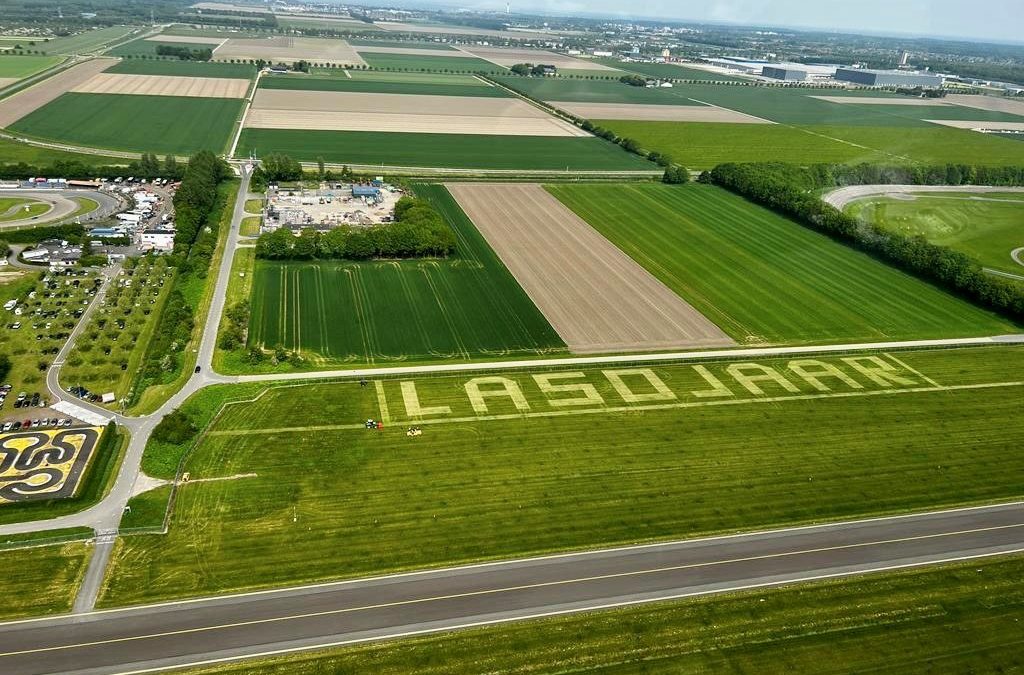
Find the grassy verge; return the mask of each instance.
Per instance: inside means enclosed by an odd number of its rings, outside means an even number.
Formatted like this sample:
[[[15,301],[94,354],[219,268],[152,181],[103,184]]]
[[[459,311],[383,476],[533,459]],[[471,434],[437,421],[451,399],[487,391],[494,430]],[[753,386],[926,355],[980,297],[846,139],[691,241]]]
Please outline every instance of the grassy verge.
[[[1016,375],[1024,362],[1024,348],[990,348],[876,355],[866,363],[899,378],[895,386],[881,386],[840,356],[802,364],[763,359],[752,365],[725,362],[663,365],[611,375],[606,370],[580,369],[555,382],[572,388],[545,395],[541,370],[502,374],[503,380],[477,380],[465,374],[360,384],[354,381],[273,387],[253,401],[226,407],[183,464],[193,480],[179,488],[168,535],[131,537],[119,546],[102,602],[107,606],[360,576],[474,561],[1007,500],[1020,499],[1024,457],[1016,450],[1024,417]],[[204,390],[183,408],[194,429],[203,429],[225,399],[249,400],[262,389],[257,383]],[[175,445],[150,444],[142,461],[147,474],[168,479],[195,441],[193,436]],[[796,373],[800,367],[823,373],[825,391]],[[768,376],[753,393],[743,384],[742,373]],[[381,431],[367,431],[362,423],[368,418],[388,420]],[[625,398],[613,375],[640,398]],[[497,394],[473,400],[474,387]],[[416,424],[423,436],[409,438],[405,430]],[[1002,420],[979,431],[979,420]]]
[[[26,617],[61,613],[70,611],[85,572],[90,554],[90,547],[83,543],[70,543],[60,545],[0,551],[0,564],[4,569],[4,589],[6,596],[0,607],[0,619],[8,620]]]
[[[129,441],[129,434],[111,423],[101,439],[85,475],[81,477],[78,492],[73,498],[68,499],[25,502],[0,506],[0,524],[43,520],[79,512],[100,501],[112,487]],[[0,541],[7,541],[6,537],[0,536]]]
[[[263,199],[248,199],[245,203],[245,211],[250,214],[261,214],[263,203]]]
[[[1012,673],[1024,669],[1020,627],[1024,620],[1024,602],[1018,582],[1024,572],[1024,557],[1008,557],[955,565],[808,584],[769,591],[754,591],[501,626],[190,670],[193,675],[240,673],[255,675],[374,672],[382,675],[409,673],[454,675],[487,672],[521,675],[540,672],[621,674],[630,673],[892,673]]]

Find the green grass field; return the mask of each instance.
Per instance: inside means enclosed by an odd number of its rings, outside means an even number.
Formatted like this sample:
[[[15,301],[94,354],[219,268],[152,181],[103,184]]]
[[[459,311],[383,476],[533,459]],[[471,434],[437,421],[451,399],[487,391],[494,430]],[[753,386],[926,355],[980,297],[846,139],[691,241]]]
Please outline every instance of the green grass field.
[[[824,582],[586,614],[300,654],[188,670],[191,675],[303,675],[372,672],[381,674],[474,675],[481,672],[525,675],[536,673],[599,673],[605,675],[645,673],[756,673],[786,675],[794,673],[1016,673],[1024,667],[1019,646],[1019,628],[1024,616],[1018,581],[1024,573],[1024,559],[1017,556]]]
[[[850,126],[842,127],[600,120],[594,120],[595,124],[609,129],[621,136],[635,139],[644,148],[668,154],[677,162],[692,169],[708,169],[724,162],[753,162],[776,161],[802,164],[813,163],[872,162],[937,164],[952,163],[987,165],[1016,165],[1022,160],[1018,144],[995,135],[932,125],[923,128]]]
[[[414,55],[364,52],[359,55],[371,68],[413,71],[471,72],[506,73],[507,69],[482,59],[465,57],[418,56]]]
[[[654,165],[599,138],[471,135],[259,129],[243,129],[236,153],[238,157],[253,152],[261,155],[271,152],[282,152],[302,161],[316,161],[319,156],[329,162],[344,164],[510,170],[589,171],[632,171],[657,170]]]
[[[0,223],[23,219],[38,216],[49,211],[51,208],[49,204],[34,199],[18,198],[10,198],[0,197]]]
[[[0,607],[0,619],[9,620],[27,617],[70,612],[89,559],[91,548],[83,543],[69,543],[67,544],[8,550],[0,550],[0,564],[4,569],[4,591],[7,596]]]
[[[427,41],[378,40],[374,39],[351,39],[347,42],[358,50],[359,47],[380,47],[391,48],[457,51],[446,43]]]
[[[481,81],[474,78],[466,77],[470,82],[466,84],[443,84],[428,82],[421,83],[407,82],[391,82],[363,79],[351,79],[344,77],[306,77],[287,75],[262,77],[260,81],[260,88],[275,89],[337,91],[422,95],[468,96],[479,97],[507,97],[512,96],[503,89],[484,85]]]
[[[442,186],[419,186],[416,191],[437,204],[453,227],[458,238],[458,250],[452,258],[444,260],[294,263],[260,263],[256,265],[249,336],[251,343],[269,348],[281,345],[290,350],[299,349],[327,362],[378,362],[405,359],[422,360],[532,354],[563,350],[564,344]],[[396,324],[396,315],[404,318]]]
[[[104,72],[113,73],[197,77],[252,79],[256,73],[255,67],[251,65],[214,62],[203,62],[168,60],[125,59],[109,68]]]
[[[35,146],[5,138],[0,138],[0,164],[24,162],[28,164],[37,166],[51,164],[57,161],[80,161],[87,164],[111,164],[120,165],[127,164],[129,160],[121,158],[108,157],[98,154],[73,153],[39,146]]]
[[[712,72],[705,70],[674,64],[640,63],[623,63],[613,58],[599,58],[594,60],[604,65],[626,71],[654,77],[687,80],[738,82],[749,81],[742,78]]]
[[[741,344],[820,343],[867,340],[914,339],[1000,334],[1017,330],[1012,324],[876,260],[721,189],[695,184],[680,188],[657,185],[608,186],[602,185],[555,185],[548,190]]]
[[[702,105],[685,96],[678,95],[675,88],[670,89],[634,87],[614,80],[589,80],[566,78],[542,78],[507,76],[494,79],[539,100],[552,101],[598,103],[631,103],[657,105]]]
[[[489,84],[471,74],[398,72],[365,70],[348,70],[349,78],[358,81],[365,81],[427,85],[459,85],[483,87],[489,87]],[[327,75],[335,77],[345,77],[344,73],[334,69],[312,69],[311,74],[316,75]]]
[[[923,236],[931,242],[965,253],[985,266],[1011,273],[1024,274],[1024,268],[1012,259],[1010,252],[1024,246],[1024,193],[1009,193],[1002,194],[945,193],[940,195],[923,193],[915,195],[913,199],[885,197],[870,198],[854,202],[846,207],[846,212],[862,220],[908,236]]]
[[[57,57],[37,56],[1,55],[0,60],[0,78],[24,78],[60,63],[61,59]]]
[[[241,113],[243,100],[235,99],[66,93],[54,101],[17,121],[10,129],[30,136],[90,147],[164,154],[187,155],[202,149],[224,152],[234,125]]]
[[[93,53],[101,50],[105,47],[124,38],[138,28],[133,26],[112,26],[88,31],[67,37],[62,37],[51,40],[40,46],[48,54],[56,54],[65,55]]]
[[[101,604],[108,606],[524,555],[932,508],[940,506],[1020,498],[1024,454],[1017,452],[1024,415],[1019,380],[1024,348],[986,348],[877,355],[855,363],[897,379],[884,388],[841,357],[826,357],[800,366],[824,374],[835,368],[853,383],[829,376],[817,383],[797,377],[786,360],[758,360],[755,365],[705,361],[706,374],[686,364],[611,371],[594,369],[505,373],[497,381],[466,374],[374,382],[363,388],[354,381],[273,388],[252,403],[234,404],[224,411],[184,465],[194,481],[180,488],[168,535],[125,538],[119,541]],[[206,391],[184,407],[187,413],[207,420],[225,397],[255,395],[257,384]],[[770,367],[788,385],[760,382],[762,394],[749,393],[736,374],[763,375]],[[149,475],[174,474],[175,457],[162,469],[142,460]],[[388,420],[382,431],[366,431],[361,423],[369,417]],[[198,483],[193,479],[256,474],[235,480]],[[568,384],[572,390],[544,395],[542,386]],[[424,435],[409,439],[404,432],[410,424],[420,424]],[[624,384],[628,394],[648,398],[631,404],[617,389]],[[978,419],[1000,419],[979,432]],[[563,378],[539,383],[533,376],[559,375]],[[715,378],[717,397],[707,398]]]

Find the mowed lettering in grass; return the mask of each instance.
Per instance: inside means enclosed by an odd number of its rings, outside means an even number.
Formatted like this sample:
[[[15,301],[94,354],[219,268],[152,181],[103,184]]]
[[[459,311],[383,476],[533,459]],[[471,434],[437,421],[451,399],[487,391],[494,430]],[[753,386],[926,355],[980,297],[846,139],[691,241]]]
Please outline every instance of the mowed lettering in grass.
[[[297,426],[304,430],[359,429],[371,418],[386,425],[436,424],[613,413],[628,414],[645,411],[881,395],[974,388],[1017,386],[1018,382],[978,382],[944,386],[890,353],[836,357],[724,362],[558,371],[385,379],[359,386],[350,381],[338,383],[319,393],[324,403]],[[292,387],[268,389],[257,400],[229,405],[213,435],[244,435],[285,431],[295,418],[276,413],[281,397],[294,397]]]

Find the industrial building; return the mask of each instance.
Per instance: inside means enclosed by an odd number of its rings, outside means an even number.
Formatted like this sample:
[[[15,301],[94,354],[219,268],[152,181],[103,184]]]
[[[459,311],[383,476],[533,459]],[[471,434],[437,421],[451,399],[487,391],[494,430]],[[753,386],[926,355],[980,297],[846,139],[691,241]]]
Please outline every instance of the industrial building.
[[[913,87],[938,88],[942,86],[944,79],[941,75],[923,72],[915,72],[892,70],[879,70],[844,68],[838,68],[835,75],[836,80],[872,87]]]
[[[808,73],[806,70],[793,68],[784,66],[773,66],[765,65],[762,70],[761,75],[768,78],[785,81],[802,82],[808,80]]]

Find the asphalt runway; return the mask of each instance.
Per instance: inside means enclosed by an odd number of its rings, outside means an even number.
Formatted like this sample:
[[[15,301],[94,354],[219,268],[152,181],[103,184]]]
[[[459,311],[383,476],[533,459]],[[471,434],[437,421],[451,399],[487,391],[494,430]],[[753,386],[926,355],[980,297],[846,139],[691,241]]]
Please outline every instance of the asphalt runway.
[[[0,671],[6,675],[37,673],[126,673],[236,659],[268,653],[354,643],[640,603],[746,589],[1024,551],[1024,502],[1013,504],[815,526],[469,566],[361,580],[11,623],[0,625]]]

